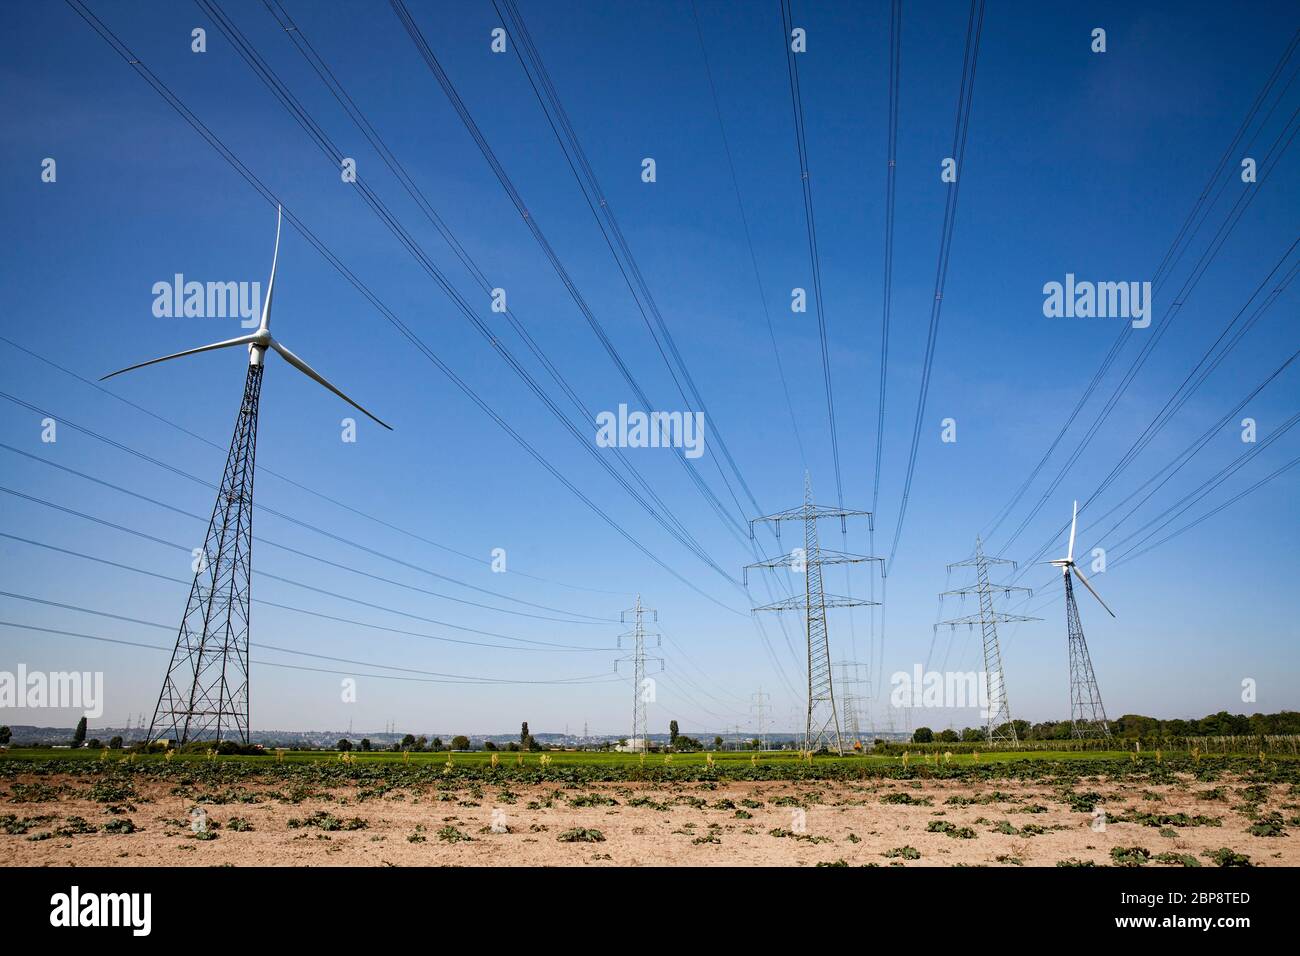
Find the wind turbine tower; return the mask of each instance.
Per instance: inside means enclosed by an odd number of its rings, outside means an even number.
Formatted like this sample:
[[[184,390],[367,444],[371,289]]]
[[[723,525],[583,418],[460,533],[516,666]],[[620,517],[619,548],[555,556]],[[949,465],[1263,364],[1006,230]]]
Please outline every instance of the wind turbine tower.
[[[217,349],[246,346],[249,356],[243,396],[202,552],[196,557],[194,577],[175,645],[145,742],[166,738],[180,744],[199,739],[249,741],[249,645],[254,468],[259,408],[265,358],[269,350],[278,353],[285,361],[387,429],[391,428],[342,392],[274,338],[269,331],[283,210],[278,209],[275,251],[258,329],[253,333],[156,358],[106,375],[104,379],[149,365]]]
[[[1095,676],[1080,619],[1072,585],[1072,576],[1077,577],[1111,616],[1116,617],[1074,562],[1073,555],[1077,523],[1078,504],[1075,500],[1066,558],[1048,562],[1062,569],[1064,580],[1070,667],[1071,718],[1074,737],[1111,736],[1102,700]]]

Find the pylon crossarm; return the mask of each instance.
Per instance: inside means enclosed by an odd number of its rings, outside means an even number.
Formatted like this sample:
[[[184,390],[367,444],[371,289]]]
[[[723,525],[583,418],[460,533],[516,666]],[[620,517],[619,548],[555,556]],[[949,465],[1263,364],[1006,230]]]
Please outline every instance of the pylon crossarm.
[[[753,608],[752,612],[767,611],[803,611],[809,609],[805,597],[795,596]],[[828,594],[820,606],[825,609],[864,606],[879,606],[880,602]]]
[[[1041,618],[1010,614],[1005,612],[992,612],[991,614],[985,613],[983,617],[979,613],[962,617],[937,622],[936,627],[947,626],[951,627],[978,624],[984,622],[993,621],[997,623],[1010,623],[1025,622],[1041,620]]]
[[[977,567],[981,560],[986,565],[1002,565],[1011,567],[1013,570],[1018,568],[1018,563],[1014,560],[990,557],[982,555],[978,558],[975,556],[956,562],[947,565],[947,569],[950,571],[957,568],[966,567]]]
[[[940,597],[953,596],[961,596],[973,594],[980,594],[986,592],[1008,595],[1016,593],[1032,594],[1032,589],[1020,586],[990,584],[986,586],[975,585],[941,592]]]

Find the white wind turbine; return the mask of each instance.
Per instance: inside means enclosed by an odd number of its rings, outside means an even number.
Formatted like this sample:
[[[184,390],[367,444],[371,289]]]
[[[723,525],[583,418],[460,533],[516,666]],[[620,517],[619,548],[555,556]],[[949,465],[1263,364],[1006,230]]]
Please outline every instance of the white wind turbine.
[[[1073,555],[1077,523],[1078,504],[1077,499],[1074,504],[1067,554],[1066,558],[1051,560],[1049,564],[1062,568],[1068,589],[1070,573],[1077,577],[1112,617],[1116,616],[1096,591],[1074,562]]]
[[[275,351],[288,363],[388,430],[392,430],[390,426],[353,400],[314,370],[308,364],[271,336],[269,329],[282,221],[282,208],[277,205],[277,231],[271,271],[258,329],[253,333],[167,355],[123,368],[102,377],[101,381],[129,371],[177,358],[213,350],[243,345],[248,345],[250,366],[260,366],[268,349]]]
[[[163,739],[181,744],[198,739],[224,740],[234,737],[244,744],[249,744],[249,615],[251,586],[252,504],[258,412],[265,354],[269,350],[388,430],[392,428],[346,395],[271,336],[269,329],[283,211],[278,208],[275,253],[258,329],[253,333],[168,355],[113,372],[105,378],[167,360],[246,344],[249,354],[244,395],[202,552],[195,551],[194,578],[178,637],[149,730],[147,742]]]
[[[1110,736],[1107,720],[1079,616],[1072,585],[1072,576],[1077,577],[1112,617],[1116,616],[1076,565],[1073,555],[1077,524],[1078,504],[1075,500],[1066,558],[1051,560],[1050,565],[1061,567],[1064,579],[1070,666],[1071,718],[1074,737]]]

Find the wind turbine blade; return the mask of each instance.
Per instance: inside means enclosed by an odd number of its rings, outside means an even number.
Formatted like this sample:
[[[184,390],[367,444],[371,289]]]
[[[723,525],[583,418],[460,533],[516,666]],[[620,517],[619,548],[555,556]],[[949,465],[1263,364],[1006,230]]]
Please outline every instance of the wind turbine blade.
[[[1074,503],[1074,507],[1071,525],[1067,555],[1067,560],[1072,562],[1073,558],[1073,554],[1076,532],[1078,504],[1077,499]]]
[[[384,422],[333,385],[301,359],[277,341],[272,340],[270,346],[291,365],[330,391],[386,429],[392,430],[391,426]]]
[[[1071,564],[1070,568],[1076,576],[1085,586],[1112,617],[1116,617],[1115,613],[1109,607],[1100,596],[1077,567]]]
[[[115,371],[104,376],[99,380],[102,381],[125,372],[177,358],[217,349],[249,344],[257,340],[257,335],[251,334],[214,343],[160,357]]]
[[[278,260],[278,249],[280,242],[282,215],[282,207],[277,204],[277,229],[272,268],[263,305],[263,309],[259,328],[261,332],[269,329],[272,300]]]

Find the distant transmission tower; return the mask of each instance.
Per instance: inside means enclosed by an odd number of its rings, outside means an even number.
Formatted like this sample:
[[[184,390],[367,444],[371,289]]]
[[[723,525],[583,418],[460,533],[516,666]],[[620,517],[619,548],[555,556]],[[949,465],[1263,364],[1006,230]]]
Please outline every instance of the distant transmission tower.
[[[654,700],[654,681],[646,676],[646,660],[659,661],[661,671],[663,667],[663,658],[646,658],[646,637],[655,637],[657,641],[662,641],[657,634],[647,634],[644,625],[644,617],[649,614],[654,622],[658,622],[657,611],[642,606],[640,594],[638,593],[635,606],[621,613],[621,623],[628,623],[628,616],[633,615],[633,629],[619,637],[619,647],[623,647],[622,638],[630,638],[632,645],[631,653],[615,661],[615,673],[619,664],[629,662],[633,663],[634,677],[633,683],[634,699],[632,732],[629,742],[629,749],[648,749],[648,726],[646,714],[646,703]]]
[[[829,507],[819,507],[814,504],[810,478],[805,474],[805,503],[800,507],[749,521],[751,540],[754,535],[754,525],[763,522],[771,524],[779,541],[782,522],[797,520],[804,523],[804,547],[794,549],[791,553],[746,566],[746,582],[749,568],[772,569],[784,566],[804,575],[805,594],[759,607],[754,611],[776,611],[803,610],[806,622],[808,695],[803,748],[812,751],[832,748],[839,754],[844,753],[834,695],[826,613],[826,609],[873,605],[877,602],[824,594],[822,565],[852,564],[882,560],[878,558],[820,548],[817,521],[837,516],[844,528],[848,517],[871,517],[869,512]]]
[[[1039,619],[996,610],[994,604],[995,595],[1009,596],[1014,592],[1033,594],[1030,588],[990,583],[989,565],[1008,566],[1015,571],[1017,563],[1007,559],[986,556],[982,550],[982,541],[977,537],[974,556],[948,565],[949,574],[954,568],[975,567],[976,585],[942,592],[940,598],[955,596],[962,600],[971,595],[978,596],[979,610],[976,614],[938,622],[935,627],[947,626],[951,629],[963,624],[971,628],[976,624],[980,625],[982,633],[984,667],[987,697],[986,718],[986,738],[991,745],[1000,742],[1018,743],[1018,738],[1012,720],[997,632],[998,623],[1024,622]]]
[[[844,723],[845,731],[855,747],[861,745],[863,733],[861,719],[864,710],[869,709],[870,691],[869,666],[865,663],[854,661],[844,661],[837,664],[840,670],[841,700],[845,717]],[[861,692],[862,687],[867,689],[865,694]]]
[[[764,692],[760,689],[756,693],[752,694],[750,708],[753,715],[756,729],[756,737],[762,741],[763,750],[768,750],[768,744],[766,732],[766,713],[771,710],[770,694]]]

